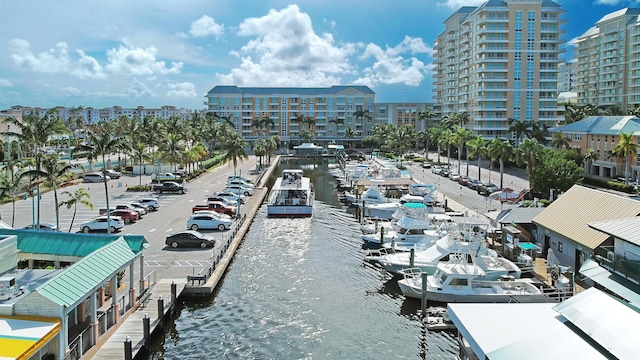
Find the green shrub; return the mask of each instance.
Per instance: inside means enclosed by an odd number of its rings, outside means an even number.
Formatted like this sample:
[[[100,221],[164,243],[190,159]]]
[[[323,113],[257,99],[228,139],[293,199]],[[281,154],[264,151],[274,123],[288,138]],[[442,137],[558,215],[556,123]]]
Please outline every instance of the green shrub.
[[[552,203],[547,199],[540,199],[539,202],[543,207],[546,207],[550,205]]]
[[[152,187],[149,185],[134,185],[127,188],[127,191],[138,192],[146,192],[151,191]]]

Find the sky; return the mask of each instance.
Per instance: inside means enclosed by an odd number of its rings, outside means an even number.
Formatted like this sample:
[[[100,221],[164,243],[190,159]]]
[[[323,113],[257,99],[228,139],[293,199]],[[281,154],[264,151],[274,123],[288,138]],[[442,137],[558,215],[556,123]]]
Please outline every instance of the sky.
[[[0,110],[16,105],[48,107],[59,106],[109,107],[114,106],[151,108],[166,105],[192,109],[204,109],[205,93],[217,85],[236,85],[242,87],[329,87],[333,85],[367,85],[375,92],[377,102],[432,102],[433,43],[444,28],[443,21],[461,6],[478,6],[483,0],[251,0],[0,0],[0,50]],[[571,40],[583,33],[605,15],[625,7],[640,7],[640,0],[556,0],[566,11],[566,50],[572,50]]]

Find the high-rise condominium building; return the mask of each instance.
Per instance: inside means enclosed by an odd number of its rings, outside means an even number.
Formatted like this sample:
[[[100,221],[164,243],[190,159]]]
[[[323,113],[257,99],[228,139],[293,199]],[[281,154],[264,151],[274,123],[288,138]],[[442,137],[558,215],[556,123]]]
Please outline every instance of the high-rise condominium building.
[[[358,141],[371,134],[373,126],[373,107],[376,94],[366,86],[334,86],[326,88],[292,88],[258,87],[216,86],[206,94],[207,111],[231,122],[238,133],[246,140],[250,141],[274,135],[278,135],[284,144],[295,144],[304,142],[303,132],[310,133],[313,141],[320,144],[324,144],[334,141]]]
[[[626,8],[607,15],[600,19],[595,26],[589,29],[577,39],[577,82],[578,104],[582,105],[589,104],[603,106],[619,106],[621,110],[634,109],[640,105],[640,8]]]
[[[508,132],[510,119],[548,126],[554,125],[564,118],[559,114],[564,110],[557,103],[561,46],[565,31],[562,26],[566,22],[561,16],[564,11],[560,5],[550,0],[490,0],[477,7],[462,7],[444,21],[445,29],[436,40],[434,88],[436,102],[443,114],[467,112],[470,121],[465,127],[488,139],[496,138],[515,139],[515,134]]]

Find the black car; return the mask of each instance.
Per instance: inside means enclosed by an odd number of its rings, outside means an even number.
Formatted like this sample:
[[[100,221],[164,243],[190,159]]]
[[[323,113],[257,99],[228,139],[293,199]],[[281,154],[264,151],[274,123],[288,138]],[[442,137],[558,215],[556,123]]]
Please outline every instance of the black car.
[[[473,179],[469,181],[466,186],[471,189],[473,190],[477,190],[478,186],[479,186],[483,183],[481,181],[476,179]]]
[[[477,193],[483,195],[488,195],[499,190],[498,186],[494,184],[490,183],[482,183],[484,184],[480,184],[477,188]]]
[[[209,236],[194,230],[186,230],[167,236],[164,244],[171,246],[172,248],[183,247],[198,247],[202,248],[213,247],[215,244],[215,239]]]
[[[440,171],[439,175],[443,177],[447,177],[448,178],[451,173],[450,169],[444,168]]]

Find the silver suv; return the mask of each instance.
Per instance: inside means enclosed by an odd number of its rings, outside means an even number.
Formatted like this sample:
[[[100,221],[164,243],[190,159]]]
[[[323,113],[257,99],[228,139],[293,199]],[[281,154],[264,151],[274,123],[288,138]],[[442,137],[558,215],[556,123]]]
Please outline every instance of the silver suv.
[[[83,182],[87,183],[98,182],[104,182],[105,178],[105,176],[107,181],[111,179],[109,176],[106,176],[100,173],[88,173],[83,176]]]

